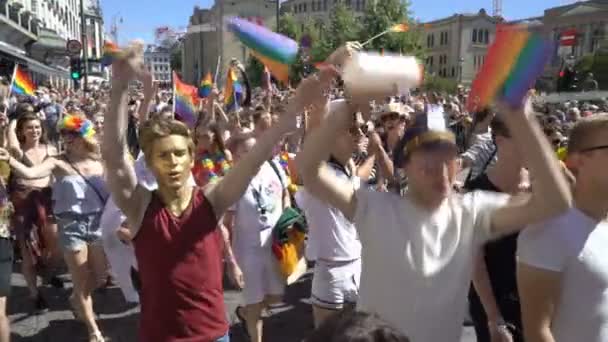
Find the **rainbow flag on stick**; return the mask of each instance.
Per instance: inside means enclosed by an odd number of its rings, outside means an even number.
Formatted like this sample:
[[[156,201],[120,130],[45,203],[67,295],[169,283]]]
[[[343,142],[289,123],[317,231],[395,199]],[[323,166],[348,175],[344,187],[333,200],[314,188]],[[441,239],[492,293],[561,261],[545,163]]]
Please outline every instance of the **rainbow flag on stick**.
[[[471,112],[481,110],[499,99],[514,107],[519,106],[527,92],[533,85],[536,79],[542,74],[544,67],[554,50],[555,42],[546,39],[539,34],[530,32],[525,27],[504,25],[498,27],[495,40],[488,50],[484,64],[473,82],[467,104],[467,109]]]
[[[401,33],[409,31],[409,25],[405,23],[400,23],[402,24],[397,24],[391,27],[390,31],[393,32],[401,32]]]
[[[101,64],[104,66],[108,66],[112,64],[115,58],[117,58],[122,52],[122,50],[114,43],[110,41],[104,41],[103,51],[103,55],[101,60]]]
[[[211,94],[213,87],[213,81],[212,77],[210,73],[207,73],[206,77],[201,81],[201,85],[198,89],[198,96],[201,98],[207,98]]]
[[[19,69],[19,65],[15,65],[15,68],[11,86],[11,92],[16,94],[25,95],[33,95],[36,88],[34,84],[27,73],[20,68]]]
[[[295,62],[299,48],[297,43],[293,40],[287,37],[271,31],[264,27],[239,18],[231,18],[228,24],[228,29],[233,32],[240,41],[251,50],[251,54],[255,57],[267,67],[277,80],[287,84],[289,79],[289,66]]]
[[[240,105],[242,99],[243,93],[243,89],[233,68],[229,68],[225,86],[224,91],[224,103],[228,112],[237,110]]]
[[[176,116],[176,119],[181,121],[188,125],[189,127],[194,128],[197,121],[197,108],[195,98],[197,92],[197,88],[182,82],[177,74],[173,71],[174,95],[173,99],[174,107],[174,112]]]

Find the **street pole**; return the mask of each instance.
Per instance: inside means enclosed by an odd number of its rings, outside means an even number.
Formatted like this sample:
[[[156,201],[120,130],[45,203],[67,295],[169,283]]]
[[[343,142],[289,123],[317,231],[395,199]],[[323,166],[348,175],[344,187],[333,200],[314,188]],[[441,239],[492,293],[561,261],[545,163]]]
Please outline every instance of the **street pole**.
[[[88,65],[88,44],[86,30],[86,24],[84,10],[84,0],[80,0],[80,7],[81,29],[81,35],[83,56],[84,68],[84,82],[82,87],[83,91],[87,89],[88,83],[88,74],[89,70]]]

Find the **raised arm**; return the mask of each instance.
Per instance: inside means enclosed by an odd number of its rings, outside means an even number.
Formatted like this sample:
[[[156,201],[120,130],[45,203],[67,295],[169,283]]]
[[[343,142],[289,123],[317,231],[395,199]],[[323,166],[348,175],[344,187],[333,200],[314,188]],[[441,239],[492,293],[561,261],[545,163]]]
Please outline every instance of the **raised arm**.
[[[522,229],[527,225],[555,216],[570,207],[572,199],[568,183],[561,170],[559,162],[556,157],[530,109],[528,102],[525,109],[512,110],[507,108],[502,108],[503,117],[533,178],[532,195],[522,200],[494,211],[491,218],[491,228],[494,234],[505,235]]]
[[[138,112],[141,124],[148,120],[150,112],[150,105],[156,94],[158,89],[158,85],[154,83],[153,78],[151,73],[145,73],[141,78],[144,88],[143,93],[144,91],[144,98],[139,108],[139,112]]]
[[[128,83],[133,79],[138,71],[138,58],[133,51],[126,58],[116,60],[113,65],[113,72],[110,107],[106,117],[104,131],[102,156],[106,164],[108,186],[115,202],[129,220],[137,220],[140,214],[142,203],[141,192],[136,192],[137,186],[137,178],[132,164],[128,156],[127,137],[128,115],[127,109],[128,89]]]
[[[21,148],[16,132],[16,128],[17,120],[11,120],[8,126],[7,131],[7,147],[13,156],[20,160],[23,156],[23,151]]]
[[[297,117],[299,113],[303,112],[305,106],[309,104],[311,96],[315,94],[315,89],[307,79],[300,83],[299,91],[294,98],[290,105],[289,111],[282,117],[278,123],[266,131],[257,141],[253,149],[234,165],[234,167],[214,186],[208,186],[206,189],[206,194],[213,206],[216,216],[220,217],[223,213],[239,199],[241,198],[252,178],[258,171],[261,165],[272,156],[272,152],[274,148],[285,134],[295,129]]]

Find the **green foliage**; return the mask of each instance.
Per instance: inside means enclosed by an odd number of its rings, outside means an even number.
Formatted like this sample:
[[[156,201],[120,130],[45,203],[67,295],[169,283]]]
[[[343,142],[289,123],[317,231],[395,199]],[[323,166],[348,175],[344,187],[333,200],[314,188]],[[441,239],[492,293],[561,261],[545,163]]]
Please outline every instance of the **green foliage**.
[[[412,18],[409,9],[409,1],[397,0],[384,0],[376,3],[375,5],[370,3],[367,8],[362,19],[362,28],[359,34],[360,41],[365,41],[386,30],[396,24],[407,23],[410,28],[408,32],[392,32],[376,39],[366,46],[371,50],[390,52],[395,53],[402,53],[406,55],[414,55],[422,59],[424,52],[421,42],[422,35],[421,26]]]
[[[600,89],[608,89],[608,53],[598,53],[594,55],[589,55],[582,57],[576,65],[576,69],[578,73],[579,80],[583,81],[589,72],[593,73],[594,79],[598,82]]]
[[[422,88],[427,91],[433,91],[441,93],[455,93],[457,90],[458,83],[455,79],[444,78],[434,75],[425,74],[424,83]]]
[[[260,62],[253,56],[249,56],[246,67],[246,72],[248,76],[250,83],[252,87],[257,87],[261,85],[262,81],[262,74],[264,69],[264,65]]]
[[[180,71],[181,73],[182,67],[182,52],[181,48],[176,48],[171,51],[170,60],[171,69],[173,70]]]

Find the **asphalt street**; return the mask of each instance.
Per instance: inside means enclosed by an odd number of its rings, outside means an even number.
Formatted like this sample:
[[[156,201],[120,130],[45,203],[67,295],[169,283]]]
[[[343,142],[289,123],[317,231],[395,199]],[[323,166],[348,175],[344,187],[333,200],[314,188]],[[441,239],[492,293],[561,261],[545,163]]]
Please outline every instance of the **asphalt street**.
[[[41,289],[51,308],[47,312],[36,314],[32,312],[33,305],[28,297],[23,277],[15,271],[12,278],[13,292],[9,300],[8,311],[11,322],[12,342],[73,342],[86,341],[86,330],[82,324],[74,320],[67,301],[72,286],[67,275],[62,276],[66,281],[66,286],[63,290],[45,286]],[[265,324],[265,341],[301,342],[313,328],[311,307],[307,300],[310,292],[310,276],[306,276],[297,283],[289,287],[283,303],[271,309]],[[135,342],[139,308],[135,305],[130,305],[125,302],[118,288],[112,287],[94,294],[95,310],[101,330],[110,342]],[[227,290],[225,294],[225,300],[230,316],[232,342],[246,342],[242,328],[233,313],[240,300],[239,291]],[[475,342],[474,333],[471,328],[463,328],[462,342]]]

